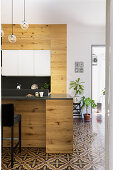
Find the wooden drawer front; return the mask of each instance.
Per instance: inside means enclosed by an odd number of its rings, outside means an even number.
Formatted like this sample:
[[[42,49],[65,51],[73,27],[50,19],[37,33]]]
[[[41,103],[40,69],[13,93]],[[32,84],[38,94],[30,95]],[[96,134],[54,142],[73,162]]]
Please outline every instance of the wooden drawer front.
[[[73,101],[71,100],[47,100],[46,103],[46,152],[49,153],[72,153],[73,147]]]

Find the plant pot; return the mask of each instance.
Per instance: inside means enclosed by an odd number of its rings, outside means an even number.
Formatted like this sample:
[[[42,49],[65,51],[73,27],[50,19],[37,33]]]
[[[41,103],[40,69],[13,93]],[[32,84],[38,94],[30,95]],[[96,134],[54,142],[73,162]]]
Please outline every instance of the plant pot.
[[[86,121],[90,121],[90,114],[86,114],[88,113],[84,114],[84,120]]]
[[[97,113],[100,113],[102,109],[102,103],[97,103]]]
[[[74,98],[73,96],[73,103],[79,103],[79,96],[75,96]]]

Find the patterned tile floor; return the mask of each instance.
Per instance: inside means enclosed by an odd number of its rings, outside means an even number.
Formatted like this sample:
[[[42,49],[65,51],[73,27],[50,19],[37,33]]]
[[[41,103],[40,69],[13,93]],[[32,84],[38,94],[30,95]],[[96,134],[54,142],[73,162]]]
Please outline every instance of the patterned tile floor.
[[[15,152],[14,159],[15,157],[14,164],[14,168],[12,169],[19,170],[38,170],[36,169],[45,170],[96,170],[104,170],[104,118],[100,116],[99,115],[98,120],[95,114],[91,122],[83,122],[82,120],[76,119],[74,121],[74,129],[73,154],[47,154],[45,153],[45,149],[37,148],[22,148],[22,152],[21,153]],[[2,169],[5,170],[9,170],[10,168],[10,152],[9,148],[4,148],[3,150],[2,163]]]

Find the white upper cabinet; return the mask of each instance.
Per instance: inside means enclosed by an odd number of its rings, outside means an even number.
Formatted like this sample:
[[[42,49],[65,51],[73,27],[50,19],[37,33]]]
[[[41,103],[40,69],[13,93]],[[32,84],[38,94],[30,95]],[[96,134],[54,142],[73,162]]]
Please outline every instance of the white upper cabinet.
[[[7,76],[15,76],[19,74],[18,63],[18,59],[19,55],[18,55],[17,51],[13,50],[13,53],[12,50],[3,50],[2,53],[2,75]]]
[[[51,74],[51,55],[50,50],[35,50],[34,53],[34,68],[35,70],[34,71],[36,76],[50,76]]]
[[[2,75],[5,76],[50,76],[51,74],[51,55],[50,50],[3,50],[2,53]]]
[[[34,62],[33,58],[34,58],[33,54],[33,50],[19,50],[19,60],[18,64],[19,68],[19,75],[22,76],[33,76],[34,74],[33,66],[34,66],[33,62]]]

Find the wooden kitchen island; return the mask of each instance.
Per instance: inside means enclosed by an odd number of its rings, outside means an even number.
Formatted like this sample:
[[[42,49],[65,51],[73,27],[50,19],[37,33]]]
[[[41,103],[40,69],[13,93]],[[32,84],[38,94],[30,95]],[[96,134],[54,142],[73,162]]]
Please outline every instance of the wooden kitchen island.
[[[36,97],[16,96],[2,96],[2,103],[13,103],[15,107],[15,114],[21,114],[22,116],[22,147],[42,147],[46,148],[46,153],[72,153],[73,151],[73,98],[66,94],[62,94],[56,95],[57,94],[41,98]],[[4,127],[4,137],[9,137],[10,135],[10,128],[8,128]],[[16,137],[18,137],[18,125],[15,126],[14,135]],[[8,141],[4,141],[4,146],[10,146],[10,142]]]

